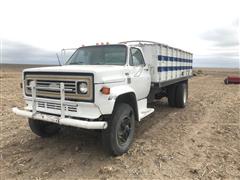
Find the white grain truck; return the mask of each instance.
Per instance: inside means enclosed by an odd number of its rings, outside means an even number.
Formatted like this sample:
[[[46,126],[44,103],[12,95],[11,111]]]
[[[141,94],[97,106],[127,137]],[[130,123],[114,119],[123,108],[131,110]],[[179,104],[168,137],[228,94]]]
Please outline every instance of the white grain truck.
[[[107,45],[86,46],[78,48],[63,66],[24,69],[22,77],[23,85],[23,94],[27,106],[22,110],[16,107],[12,109],[14,113],[28,118],[31,130],[40,137],[48,137],[58,133],[62,125],[88,129],[101,129],[103,145],[112,155],[120,155],[127,152],[132,142],[135,129],[135,121],[140,121],[145,117],[154,112],[154,109],[148,107],[148,103],[152,102],[155,98],[167,97],[170,106],[175,107],[184,108],[187,101],[188,93],[188,80],[192,75],[192,54],[188,52],[159,43],[148,41],[128,41],[117,44]]]

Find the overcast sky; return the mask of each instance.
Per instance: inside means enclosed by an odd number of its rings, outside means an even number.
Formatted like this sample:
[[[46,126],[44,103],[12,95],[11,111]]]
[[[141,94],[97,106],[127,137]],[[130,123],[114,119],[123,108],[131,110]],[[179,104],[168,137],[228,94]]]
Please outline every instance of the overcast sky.
[[[82,45],[91,45],[97,42],[105,42],[116,43],[120,41],[140,39],[156,41],[189,51],[194,54],[194,66],[225,67],[239,67],[239,45],[240,35],[239,31],[240,5],[240,0],[169,0],[165,1],[157,0],[63,0],[41,0],[37,1],[29,0],[0,0],[0,35],[2,47],[2,63],[37,63],[41,64],[50,63],[57,63],[57,59],[55,53],[64,48],[78,47]]]

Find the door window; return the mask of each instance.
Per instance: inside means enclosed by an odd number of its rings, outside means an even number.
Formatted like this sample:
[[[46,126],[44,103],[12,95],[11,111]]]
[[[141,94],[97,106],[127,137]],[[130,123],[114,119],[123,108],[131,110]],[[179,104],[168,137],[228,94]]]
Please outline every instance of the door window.
[[[130,60],[129,64],[132,66],[134,66],[145,65],[144,61],[143,56],[140,50],[136,48],[131,48],[130,51]]]

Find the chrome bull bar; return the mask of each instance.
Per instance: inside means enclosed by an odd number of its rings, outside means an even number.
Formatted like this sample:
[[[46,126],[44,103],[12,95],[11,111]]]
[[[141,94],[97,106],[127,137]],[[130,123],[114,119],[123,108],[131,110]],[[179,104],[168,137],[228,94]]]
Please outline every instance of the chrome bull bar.
[[[12,110],[15,114],[29,118],[45,121],[55,123],[62,125],[70,126],[88,129],[106,129],[108,125],[109,124],[105,121],[91,121],[76,119],[70,118],[66,118],[65,115],[65,91],[68,91],[68,89],[65,89],[64,85],[65,84],[61,82],[59,88],[47,87],[37,87],[36,85],[36,81],[32,81],[30,85],[30,86],[32,93],[32,111],[20,110],[20,109],[16,107],[12,108]],[[36,92],[38,89],[47,90],[55,90],[60,91],[60,101],[61,113],[60,117],[58,116],[50,115],[38,112],[37,111],[37,101],[36,96],[37,98]]]

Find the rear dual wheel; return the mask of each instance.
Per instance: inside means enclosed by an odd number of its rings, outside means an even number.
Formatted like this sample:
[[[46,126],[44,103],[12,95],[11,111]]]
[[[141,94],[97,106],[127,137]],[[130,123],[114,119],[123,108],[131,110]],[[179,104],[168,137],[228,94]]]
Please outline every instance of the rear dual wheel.
[[[173,85],[169,86],[167,90],[168,98],[168,102],[169,106],[174,107],[176,106],[176,98],[175,100],[176,96],[176,85]]]
[[[168,102],[171,107],[173,107],[184,108],[187,102],[188,94],[188,82],[184,82],[174,85],[169,86],[167,90],[168,96]]]
[[[176,91],[176,107],[183,108],[184,108],[187,102],[188,92],[187,88],[187,84],[185,83],[180,83],[182,84],[178,84]]]

